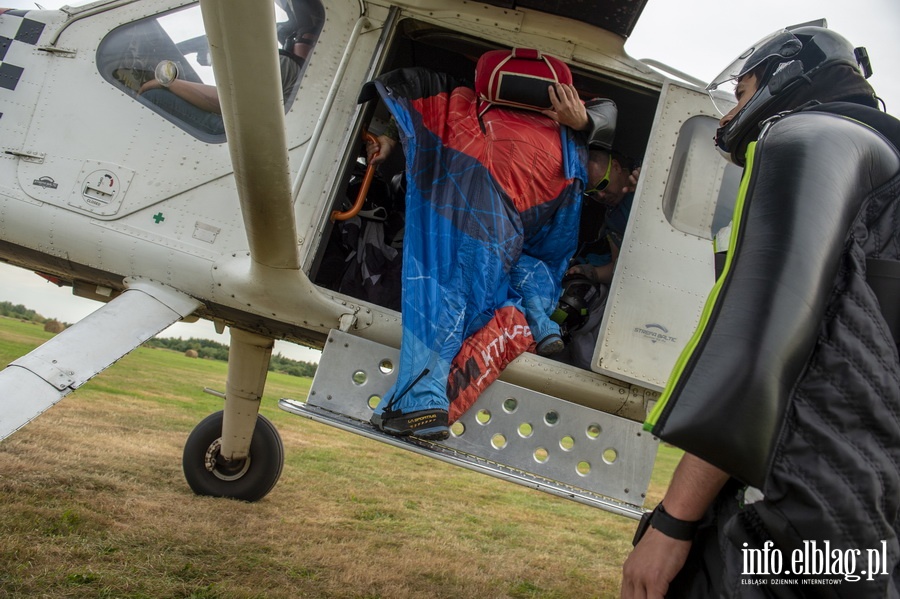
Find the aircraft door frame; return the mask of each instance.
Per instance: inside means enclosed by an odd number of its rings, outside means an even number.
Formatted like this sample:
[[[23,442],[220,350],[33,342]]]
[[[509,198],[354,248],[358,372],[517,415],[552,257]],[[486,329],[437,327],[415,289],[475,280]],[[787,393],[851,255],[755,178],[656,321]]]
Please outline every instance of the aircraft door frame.
[[[322,257],[319,246],[327,241],[332,225],[330,217],[339,197],[345,194],[349,168],[361,144],[363,130],[374,106],[336,101],[331,106],[325,100],[315,108],[326,110],[318,117],[322,126],[320,137],[313,133],[303,149],[303,160],[295,184],[296,211],[300,238],[305,240],[301,248],[304,271],[316,273]],[[360,28],[355,37],[350,33],[333,71],[340,71],[343,62],[342,76],[333,79],[322,96],[343,94],[356,99],[363,85],[377,74],[387,59],[400,17],[400,11],[396,6],[383,11],[377,7],[369,6],[369,13],[359,18],[366,27]],[[314,193],[306,192],[311,185],[316,188]],[[327,145],[330,151],[316,151]]]
[[[617,264],[591,365],[593,371],[657,390],[662,390],[677,359],[698,324],[706,298],[715,281],[712,240],[717,230],[729,222],[739,179],[739,169],[727,163],[715,149],[712,139],[719,118],[706,94],[669,80],[663,87],[631,214]]]

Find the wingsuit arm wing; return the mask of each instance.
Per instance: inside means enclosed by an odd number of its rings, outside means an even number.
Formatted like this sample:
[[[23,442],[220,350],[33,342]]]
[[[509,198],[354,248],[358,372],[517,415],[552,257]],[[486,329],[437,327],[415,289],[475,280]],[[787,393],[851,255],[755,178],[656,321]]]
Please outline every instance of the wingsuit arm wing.
[[[897,172],[897,157],[891,146],[869,128],[837,115],[798,112],[774,123],[748,151],[748,159],[735,210],[731,245],[724,271],[710,294],[699,326],[676,365],[663,394],[644,426],[649,431],[722,469],[746,483],[763,488],[793,388],[813,353],[829,303],[836,292],[833,288],[850,232],[867,195]]]
[[[526,317],[536,341],[540,341],[551,333],[559,334],[559,326],[549,318],[556,306],[560,293],[561,281],[571,258],[576,248],[576,238],[571,235],[571,231],[577,230],[580,211],[580,201],[575,201],[561,209],[554,219],[544,224],[540,231],[528,240],[521,256],[510,272],[511,283],[521,297]]]
[[[590,148],[595,148],[611,150],[615,134],[617,118],[617,106],[612,100],[604,99],[589,100],[585,105],[586,111],[589,122],[588,127],[588,144]]]

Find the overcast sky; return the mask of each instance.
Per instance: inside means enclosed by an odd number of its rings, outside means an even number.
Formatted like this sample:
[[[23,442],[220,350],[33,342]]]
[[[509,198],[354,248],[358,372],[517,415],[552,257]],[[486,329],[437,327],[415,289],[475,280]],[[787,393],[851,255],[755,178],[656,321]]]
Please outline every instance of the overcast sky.
[[[729,0],[649,0],[625,48],[634,58],[653,58],[707,81],[719,74],[741,52],[766,35],[784,27],[823,18],[827,20],[829,28],[844,36],[855,46],[865,46],[869,52],[874,73],[869,81],[887,104],[887,111],[900,116],[900,79],[897,75],[900,59],[900,0],[751,0],[740,2]]]
[[[715,76],[742,51],[767,34],[786,26],[826,17],[830,28],[843,35],[855,45],[867,47],[875,73],[870,81],[887,104],[888,112],[900,116],[900,79],[897,75],[900,62],[900,0],[756,0],[741,2],[726,0],[650,0],[625,48],[634,58],[652,58],[706,81]],[[58,288],[29,272],[0,264],[0,300],[24,304],[44,315],[73,323],[98,308],[101,304],[72,296],[69,288]],[[179,337],[208,337],[227,344],[228,336],[216,334],[211,323],[200,321],[194,324],[176,324],[162,334]],[[318,352],[279,341],[276,350],[293,359],[317,361]],[[0,0],[0,6],[12,8],[35,8],[35,3],[18,0]],[[47,8],[54,8],[66,3],[44,0],[38,3]]]

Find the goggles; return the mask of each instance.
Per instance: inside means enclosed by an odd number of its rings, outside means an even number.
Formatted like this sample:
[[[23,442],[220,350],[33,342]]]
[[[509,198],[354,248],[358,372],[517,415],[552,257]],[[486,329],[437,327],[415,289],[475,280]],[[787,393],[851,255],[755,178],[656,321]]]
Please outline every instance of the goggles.
[[[594,187],[585,191],[584,194],[589,196],[595,193],[601,192],[605,190],[609,184],[610,180],[611,169],[611,165],[613,160],[612,156],[609,156],[607,169],[603,177]]]

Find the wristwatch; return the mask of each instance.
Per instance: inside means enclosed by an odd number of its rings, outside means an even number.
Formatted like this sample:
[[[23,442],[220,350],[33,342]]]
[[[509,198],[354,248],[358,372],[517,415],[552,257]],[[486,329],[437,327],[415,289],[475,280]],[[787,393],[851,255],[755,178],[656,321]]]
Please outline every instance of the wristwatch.
[[[172,81],[178,78],[178,68],[175,62],[168,60],[163,60],[155,67],[155,78],[162,87],[168,88]]]
[[[639,524],[632,542],[635,547],[645,533],[648,527],[651,526],[667,536],[679,540],[692,540],[701,521],[688,521],[679,519],[672,516],[665,511],[662,503],[659,503],[652,512],[648,512],[643,515]]]

